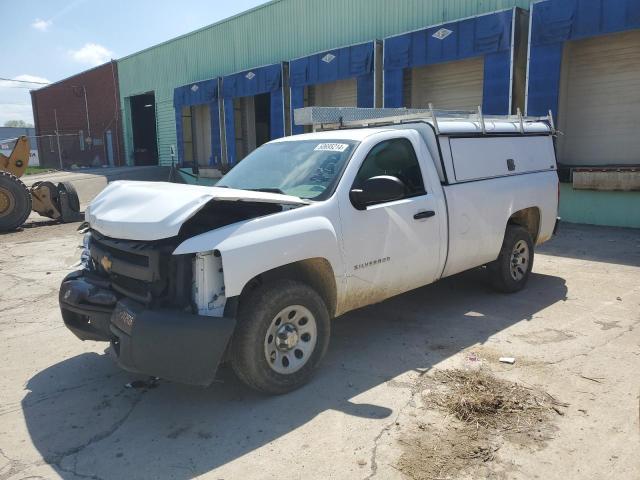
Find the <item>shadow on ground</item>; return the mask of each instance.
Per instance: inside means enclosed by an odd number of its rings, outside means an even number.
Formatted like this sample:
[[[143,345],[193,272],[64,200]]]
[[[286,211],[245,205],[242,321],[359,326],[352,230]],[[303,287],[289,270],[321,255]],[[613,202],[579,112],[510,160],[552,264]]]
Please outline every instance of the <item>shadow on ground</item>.
[[[364,418],[391,418],[392,410],[383,404],[363,404],[352,400],[358,395],[411,370],[428,369],[442,360],[518,322],[529,320],[539,311],[566,298],[566,287],[563,278],[533,274],[527,289],[515,295],[499,295],[486,288],[483,270],[468,272],[347,315],[334,321],[329,352],[314,380],[302,389],[284,396],[266,397],[253,392],[241,385],[227,369],[222,369],[219,381],[206,390],[163,382],[152,390],[137,390],[123,387],[135,377],[119,371],[108,356],[88,353],[65,360],[35,375],[27,384],[29,392],[22,402],[25,419],[33,442],[45,460],[53,465],[63,478],[73,479],[76,472],[96,478],[190,478],[210,471],[286,435],[329,409]]]
[[[605,227],[565,223],[560,224],[561,235],[554,237],[553,241],[546,243],[537,249],[537,253],[541,253],[547,255],[558,256],[590,261],[603,262],[636,267],[640,265],[640,229]]]

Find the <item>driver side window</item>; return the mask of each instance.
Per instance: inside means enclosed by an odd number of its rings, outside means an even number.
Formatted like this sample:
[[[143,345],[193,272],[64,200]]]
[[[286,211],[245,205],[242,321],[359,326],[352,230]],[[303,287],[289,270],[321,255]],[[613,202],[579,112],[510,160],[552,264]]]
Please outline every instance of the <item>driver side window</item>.
[[[365,181],[373,177],[384,175],[396,177],[405,184],[405,198],[423,195],[426,193],[420,167],[413,146],[409,140],[405,138],[385,140],[373,147],[363,162],[354,181],[353,188],[360,188]]]

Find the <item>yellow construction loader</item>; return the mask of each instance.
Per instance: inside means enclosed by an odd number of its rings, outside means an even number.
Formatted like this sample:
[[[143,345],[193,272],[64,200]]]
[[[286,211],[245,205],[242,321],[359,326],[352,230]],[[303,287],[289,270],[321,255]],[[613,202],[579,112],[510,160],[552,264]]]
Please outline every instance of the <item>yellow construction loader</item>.
[[[29,188],[20,179],[24,174],[28,165],[30,150],[29,142],[27,136],[20,136],[17,141],[9,157],[0,154],[0,232],[14,230],[21,226],[26,220],[32,210],[43,216],[63,222],[79,221],[83,219],[76,190],[70,182],[63,182],[56,184],[49,181],[36,182]]]

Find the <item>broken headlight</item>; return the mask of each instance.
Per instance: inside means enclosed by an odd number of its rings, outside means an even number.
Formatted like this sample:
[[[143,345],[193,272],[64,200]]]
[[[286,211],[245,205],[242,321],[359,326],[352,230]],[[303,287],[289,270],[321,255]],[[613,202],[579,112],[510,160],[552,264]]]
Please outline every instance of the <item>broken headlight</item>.
[[[80,264],[81,268],[86,270],[90,269],[91,256],[90,254],[91,232],[88,232],[84,234],[82,245],[81,247],[82,249],[80,259]]]

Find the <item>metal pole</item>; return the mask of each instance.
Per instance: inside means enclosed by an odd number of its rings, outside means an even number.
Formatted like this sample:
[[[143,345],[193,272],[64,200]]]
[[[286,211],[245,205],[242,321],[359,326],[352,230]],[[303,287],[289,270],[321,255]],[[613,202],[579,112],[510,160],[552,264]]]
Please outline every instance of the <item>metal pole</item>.
[[[435,111],[432,103],[429,103],[428,106],[429,109],[434,123],[434,127],[436,135],[440,134],[438,122],[436,117],[436,113]]]
[[[485,133],[486,135],[486,128],[483,114],[481,106],[478,106],[478,115],[480,120],[480,124],[483,136]]]
[[[61,151],[60,143],[58,126],[57,111],[58,110],[54,109],[54,113],[56,130],[56,137],[58,153],[60,169],[63,170],[63,166],[62,162]]]
[[[88,137],[91,138],[91,134],[89,118],[88,105],[86,89],[84,85],[81,87],[83,88],[85,105],[86,119],[87,123],[87,127]]]

